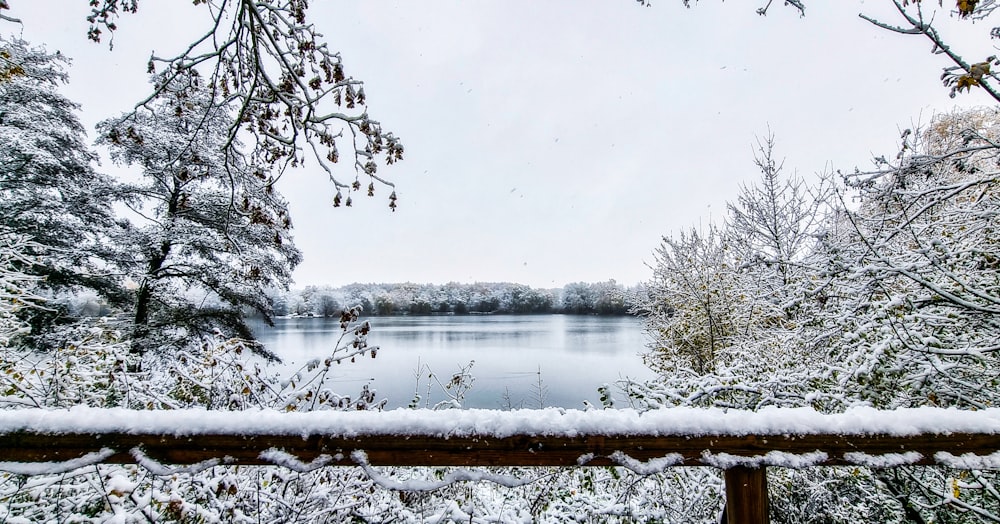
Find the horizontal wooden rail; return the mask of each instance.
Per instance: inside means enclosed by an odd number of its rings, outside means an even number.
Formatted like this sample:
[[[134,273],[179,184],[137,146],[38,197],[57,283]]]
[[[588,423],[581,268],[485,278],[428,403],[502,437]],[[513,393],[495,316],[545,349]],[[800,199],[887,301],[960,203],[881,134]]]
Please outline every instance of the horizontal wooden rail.
[[[965,411],[929,408],[883,411],[862,408],[828,416],[808,409],[773,409],[754,412],[687,409],[676,408],[643,413],[626,410],[584,411],[547,409],[503,412],[485,410],[279,413],[266,411],[214,412],[200,410],[138,411],[79,408],[68,410],[21,410],[0,412],[0,469],[10,469],[11,463],[76,461],[89,454],[101,462],[194,464],[213,459],[233,464],[309,463],[318,460],[327,465],[446,466],[579,466],[622,465],[643,473],[675,466],[712,466],[726,470],[727,510],[729,522],[767,523],[766,466],[799,467],[838,465],[885,467],[904,465],[941,465],[969,469],[1000,468],[1000,410]]]
[[[857,465],[886,466],[906,464],[985,465],[995,461],[1000,466],[1000,443],[1000,409],[973,411],[927,408],[884,411],[857,408],[841,414],[826,415],[807,409],[774,409],[752,412],[677,408],[641,413],[629,410],[582,411],[549,409],[508,411],[478,410],[447,411],[401,410],[385,412],[332,412],[286,413],[270,411],[225,412],[198,410],[153,411],[77,408],[66,410],[0,410],[0,462],[63,461],[105,448],[116,451],[104,461],[111,463],[134,462],[129,450],[139,448],[148,457],[171,464],[189,464],[224,456],[236,464],[266,464],[260,452],[277,448],[308,461],[323,455],[333,456],[333,463],[351,464],[350,451],[364,450],[371,465],[420,466],[567,466],[616,464],[626,457],[640,461],[669,458],[678,465],[704,465],[720,467],[774,465],[797,467],[816,465]]]
[[[363,450],[370,465],[401,466],[591,466],[621,465],[631,459],[642,462],[668,458],[671,465],[728,467],[850,465],[892,466],[897,465],[963,465],[962,460],[986,461],[982,456],[1000,451],[1000,436],[969,434],[899,436],[883,435],[845,436],[828,434],[806,435],[747,435],[679,436],[634,435],[539,436],[519,435],[504,437],[461,436],[457,437],[387,434],[357,436],[269,434],[266,430],[255,434],[202,433],[194,435],[151,433],[48,433],[25,430],[0,430],[0,460],[14,462],[45,462],[69,460],[107,448],[116,452],[101,460],[105,463],[134,463],[133,448],[155,461],[171,464],[192,464],[226,456],[226,463],[256,465],[273,463],[261,453],[276,448],[307,462],[329,455],[331,465],[355,465],[351,452]],[[972,453],[977,459],[963,456]]]

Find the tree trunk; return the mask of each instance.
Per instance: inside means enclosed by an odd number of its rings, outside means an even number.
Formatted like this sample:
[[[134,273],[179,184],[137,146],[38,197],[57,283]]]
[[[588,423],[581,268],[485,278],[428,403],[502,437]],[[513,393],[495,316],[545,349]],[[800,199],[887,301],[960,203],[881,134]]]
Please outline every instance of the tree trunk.
[[[162,242],[160,252],[149,261],[147,273],[136,295],[135,310],[133,329],[133,341],[131,349],[132,353],[145,353],[145,347],[142,341],[148,334],[148,326],[150,313],[149,308],[152,297],[152,288],[165,261],[170,252],[171,246],[169,242]]]

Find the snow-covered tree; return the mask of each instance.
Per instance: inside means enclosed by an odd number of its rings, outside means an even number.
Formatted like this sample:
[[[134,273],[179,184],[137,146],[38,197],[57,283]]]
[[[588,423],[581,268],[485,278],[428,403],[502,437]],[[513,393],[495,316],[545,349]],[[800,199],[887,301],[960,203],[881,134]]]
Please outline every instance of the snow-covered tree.
[[[992,108],[937,116],[923,132],[903,134],[904,150],[896,160],[882,162],[876,171],[851,173],[846,180],[860,194],[860,206],[846,215],[854,230],[849,243],[841,245],[830,267],[840,272],[836,281],[839,305],[834,320],[840,334],[830,345],[844,356],[840,373],[846,386],[857,396],[881,407],[933,404],[978,409],[1000,402],[997,353],[1000,349],[1000,237],[996,223],[1000,210],[1000,182],[997,178],[1000,131],[1000,113]]]
[[[811,186],[799,177],[781,174],[781,163],[775,160],[773,136],[759,142],[755,162],[761,174],[755,183],[743,186],[736,201],[729,204],[727,221],[720,226],[709,225],[705,234],[694,231],[665,239],[657,254],[653,275],[636,310],[645,315],[652,342],[646,361],[663,374],[663,381],[651,390],[636,388],[646,406],[697,404],[755,409],[765,405],[810,405],[825,410],[829,405],[829,387],[821,387],[823,367],[829,358],[829,334],[834,328],[821,320],[821,311],[827,309],[832,285],[826,248],[836,236],[830,228],[843,213],[837,212],[830,181],[824,176]]]
[[[650,303],[641,307],[648,312],[647,328],[654,341],[647,361],[654,369],[664,372],[687,368],[698,375],[711,373],[726,350],[733,345],[735,337],[742,333],[741,319],[746,316],[739,313],[738,288],[738,275],[732,254],[722,240],[721,231],[710,225],[705,233],[693,229],[673,237],[664,237],[662,245],[656,250],[653,280],[646,285]]]
[[[815,215],[806,212],[798,224],[815,226],[784,228],[792,237],[806,231],[807,247],[793,256],[778,257],[780,242],[754,242],[757,227],[786,221],[797,214],[785,212],[778,222],[764,215],[750,221],[752,209],[783,208],[760,204],[790,202],[780,191],[769,191],[770,163],[764,162],[764,181],[757,189],[745,188],[725,227],[730,242],[709,241],[693,234],[664,240],[649,288],[650,302],[643,306],[654,343],[652,357],[664,375],[652,384],[625,384],[634,405],[644,409],[678,405],[705,405],[754,409],[764,405],[810,406],[834,412],[856,404],[889,408],[929,405],[976,409],[996,405],[1000,380],[997,358],[1000,320],[1000,242],[996,225],[1000,204],[997,174],[1000,113],[991,108],[937,116],[923,132],[904,132],[902,153],[893,161],[878,160],[877,170],[845,174],[840,205]],[[999,479],[992,472],[974,471],[961,481],[952,470],[933,468],[905,468],[888,472],[863,472],[852,480],[831,470],[788,475],[787,482],[830,486],[842,482],[839,494],[813,492],[811,502],[832,512],[839,506],[859,506],[878,499],[896,507],[894,521],[933,522],[1000,521]],[[834,207],[836,202],[803,199],[796,211]],[[711,357],[712,367],[697,368]]]
[[[92,288],[106,295],[116,296],[117,285],[100,261],[106,254],[105,239],[114,225],[111,204],[113,191],[109,179],[94,171],[95,156],[84,142],[85,132],[76,115],[78,106],[59,93],[58,86],[68,79],[64,69],[66,58],[58,53],[52,54],[18,39],[9,40],[0,38],[0,222],[7,231],[32,239],[24,247],[31,256],[30,266],[19,268],[27,273],[41,277],[40,286],[56,290],[82,286]]]
[[[769,405],[826,407],[838,395],[824,378],[825,362],[812,339],[822,330],[807,318],[815,311],[815,289],[823,287],[812,256],[819,209],[800,180],[780,177],[769,139],[763,144],[756,162],[763,174],[757,183],[743,187],[726,223],[666,237],[656,252],[653,280],[649,281],[637,310],[643,314],[651,341],[647,361],[661,376],[650,383],[623,382],[632,406],[641,409],[688,406],[754,409]],[[895,523],[902,512],[889,494],[876,488],[879,481],[871,471],[855,469],[852,473],[828,468],[803,471],[776,470],[770,473],[772,505],[780,510],[777,522],[844,522],[872,520]]]
[[[265,167],[248,164],[227,133],[236,116],[218,99],[219,93],[205,83],[197,72],[191,69],[186,75],[153,76],[161,95],[156,101],[125,116],[99,124],[100,143],[108,146],[115,161],[141,170],[137,182],[121,186],[122,199],[138,215],[120,239],[132,256],[123,261],[135,286],[133,316],[137,349],[154,347],[176,335],[180,338],[211,334],[217,329],[249,340],[253,337],[243,319],[245,308],[271,318],[267,289],[287,286],[300,254],[291,241],[291,223],[286,204],[274,187],[274,177]]]
[[[830,358],[825,366],[824,390],[840,396],[840,405],[866,404],[884,408],[930,405],[974,409],[997,405],[999,380],[997,359],[1000,319],[1000,270],[996,219],[1000,211],[1000,192],[997,175],[1000,116],[995,107],[938,115],[925,130],[903,132],[901,153],[892,161],[879,158],[873,171],[848,173],[844,178],[857,199],[854,205],[841,210],[831,228],[836,234],[822,246],[829,279],[826,307],[816,313],[827,335],[822,342]],[[879,474],[879,481],[906,509],[907,518],[916,522],[1000,521],[999,477],[993,472],[973,471],[956,478],[956,472],[938,469],[908,468]]]
[[[761,274],[761,287],[776,295],[780,289],[791,285],[809,270],[802,263],[811,252],[824,219],[828,198],[827,184],[823,181],[815,187],[809,187],[798,175],[786,176],[782,174],[783,164],[776,159],[774,151],[775,141],[773,135],[768,135],[764,140],[758,140],[755,163],[762,173],[760,179],[750,186],[743,185],[735,203],[728,204],[729,213],[726,226],[727,242],[733,250],[742,270]]]
[[[738,368],[743,368],[745,376],[763,378],[756,364],[780,362],[786,354],[801,349],[788,347],[803,323],[795,317],[808,299],[813,282],[809,278],[814,271],[807,259],[812,250],[823,217],[824,185],[811,190],[800,177],[783,177],[781,164],[774,157],[774,138],[770,136],[759,142],[755,161],[762,174],[757,182],[742,187],[736,202],[728,204],[729,215],[725,225],[709,224],[703,233],[694,229],[665,239],[656,252],[653,280],[646,285],[645,302],[637,307],[644,313],[653,342],[647,361],[661,372],[690,373],[701,378],[735,373],[739,377]]]

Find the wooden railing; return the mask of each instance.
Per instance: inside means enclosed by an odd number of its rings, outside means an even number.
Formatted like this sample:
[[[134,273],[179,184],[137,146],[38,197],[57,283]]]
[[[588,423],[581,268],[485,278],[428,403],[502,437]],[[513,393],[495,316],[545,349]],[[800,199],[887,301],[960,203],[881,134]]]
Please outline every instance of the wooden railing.
[[[276,413],[270,412],[147,411],[76,409],[64,411],[26,410],[0,412],[0,460],[8,463],[77,461],[86,455],[104,463],[132,463],[142,459],[171,464],[193,464],[224,457],[227,464],[273,464],[273,449],[307,463],[322,458],[328,465],[356,465],[360,460],[375,466],[571,466],[642,465],[650,471],[675,466],[710,466],[724,469],[728,523],[768,523],[766,466],[799,467],[846,465],[889,467],[907,464],[979,469],[1000,467],[1000,410],[964,411],[924,408],[898,411],[853,410],[839,415],[824,415],[808,410],[792,409],[726,413],[715,410],[669,409],[640,414],[629,411],[429,411]]]

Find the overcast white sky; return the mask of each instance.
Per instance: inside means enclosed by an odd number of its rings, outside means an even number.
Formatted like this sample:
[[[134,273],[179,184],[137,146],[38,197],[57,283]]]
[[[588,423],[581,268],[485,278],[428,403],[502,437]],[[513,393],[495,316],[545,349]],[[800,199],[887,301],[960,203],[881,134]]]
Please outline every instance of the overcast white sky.
[[[332,208],[333,187],[318,168],[293,171],[282,188],[292,205],[296,240],[306,259],[296,272],[296,285],[380,282],[516,281],[538,287],[557,287],[569,282],[614,279],[629,285],[649,279],[653,252],[663,235],[725,217],[725,202],[758,176],[753,164],[754,137],[773,131],[787,170],[810,176],[821,171],[869,166],[873,154],[893,155],[900,129],[928,120],[934,112],[990,102],[979,92],[949,99],[938,78],[946,59],[929,54],[930,44],[921,37],[891,34],[859,19],[859,11],[893,22],[888,0],[810,1],[805,19],[777,1],[766,18],[753,13],[765,0],[732,2],[705,0],[688,10],[677,0],[660,0],[646,9],[629,0],[397,1],[312,2],[311,18],[343,57],[347,73],[365,81],[370,114],[404,140],[406,161],[380,172],[396,183],[400,209],[390,214],[384,188],[374,199],[358,198],[354,208]],[[187,0],[144,0],[139,13],[121,20],[113,51],[85,40],[87,1],[11,0],[11,15],[22,18],[24,25],[0,24],[0,30],[74,57],[67,94],[82,105],[87,126],[126,110],[147,91],[145,64],[151,49],[164,56],[180,49],[207,21]],[[989,28],[937,14],[946,35],[956,35],[956,50],[977,62],[996,52],[986,38]]]

